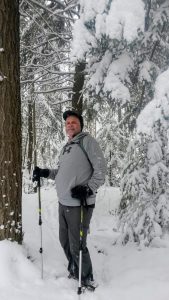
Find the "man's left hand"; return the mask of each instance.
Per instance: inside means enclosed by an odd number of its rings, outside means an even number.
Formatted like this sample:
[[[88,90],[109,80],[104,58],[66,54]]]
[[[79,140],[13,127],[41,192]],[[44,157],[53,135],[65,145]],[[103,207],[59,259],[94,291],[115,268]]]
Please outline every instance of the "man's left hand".
[[[80,200],[82,205],[86,205],[84,206],[88,205],[86,204],[86,200],[89,196],[93,195],[93,193],[89,186],[87,185],[84,186],[80,185],[79,186],[75,186],[75,187],[71,189],[71,196],[74,198],[76,198]]]

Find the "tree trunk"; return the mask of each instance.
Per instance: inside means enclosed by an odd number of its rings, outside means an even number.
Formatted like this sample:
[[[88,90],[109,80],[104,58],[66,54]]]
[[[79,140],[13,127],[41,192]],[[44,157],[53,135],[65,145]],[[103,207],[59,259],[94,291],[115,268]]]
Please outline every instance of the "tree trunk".
[[[21,212],[22,183],[21,170],[21,112],[20,89],[19,54],[19,0],[1,0],[0,3],[0,77],[0,240],[7,239],[21,243],[22,239]]]
[[[72,108],[76,110],[81,114],[82,114],[83,108],[83,98],[82,91],[84,83],[84,78],[85,62],[79,62],[78,64],[77,62],[75,69],[74,82],[73,91],[72,104]]]
[[[37,164],[37,160],[36,141],[36,123],[35,119],[36,119],[35,113],[36,115],[35,108],[35,104],[34,89],[34,85],[33,83],[30,92],[30,99],[28,102],[28,148],[27,165],[29,173],[30,175],[31,173],[33,164],[35,167]]]
[[[37,166],[37,152],[36,137],[36,112],[35,101],[34,99],[33,106],[33,162],[34,166]]]
[[[27,165],[29,173],[30,174],[31,172],[33,156],[33,110],[32,99],[32,95],[31,93],[31,97],[29,101],[28,102],[28,150]]]

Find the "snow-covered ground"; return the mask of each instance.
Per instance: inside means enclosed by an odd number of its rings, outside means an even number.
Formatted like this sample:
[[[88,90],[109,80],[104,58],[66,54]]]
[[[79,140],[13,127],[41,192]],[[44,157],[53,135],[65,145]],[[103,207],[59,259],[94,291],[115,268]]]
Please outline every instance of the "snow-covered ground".
[[[100,285],[94,293],[88,292],[80,296],[80,299],[97,300],[111,299],[120,300],[169,300],[169,242],[168,237],[162,242],[156,241],[153,247],[149,248],[139,249],[133,245],[123,246],[114,246],[114,241],[119,233],[116,230],[116,210],[118,206],[120,197],[118,189],[108,188],[101,188],[97,197],[97,202],[92,221],[88,238],[88,243],[93,263],[95,279]],[[66,261],[58,240],[58,217],[56,192],[53,187],[42,189],[42,216],[43,224],[42,228],[43,236],[43,247],[44,277],[42,281],[41,276],[41,254],[39,253],[40,243],[40,229],[38,223],[38,198],[37,194],[24,194],[23,205],[23,218],[24,240],[23,247],[8,241],[0,241],[0,300],[70,300],[79,299],[77,293],[77,282],[67,278]],[[30,259],[26,258],[30,255]]]

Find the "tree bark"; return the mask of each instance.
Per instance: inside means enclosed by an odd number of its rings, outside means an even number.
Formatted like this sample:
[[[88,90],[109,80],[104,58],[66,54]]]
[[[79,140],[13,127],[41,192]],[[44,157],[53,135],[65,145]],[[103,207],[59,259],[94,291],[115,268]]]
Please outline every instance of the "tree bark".
[[[32,166],[33,160],[33,108],[32,99],[32,95],[31,93],[31,98],[28,102],[28,152],[27,163],[27,167],[30,175]]]
[[[0,80],[0,240],[7,239],[21,243],[22,239],[21,206],[22,191],[21,162],[21,112],[20,89],[19,55],[19,0],[1,0],[0,3],[0,72]]]
[[[83,61],[76,63],[75,72],[74,80],[73,91],[72,104],[72,108],[77,111],[81,114],[82,114],[83,108],[83,98],[82,91],[84,83],[84,78],[85,78],[84,74],[85,66],[85,62]]]

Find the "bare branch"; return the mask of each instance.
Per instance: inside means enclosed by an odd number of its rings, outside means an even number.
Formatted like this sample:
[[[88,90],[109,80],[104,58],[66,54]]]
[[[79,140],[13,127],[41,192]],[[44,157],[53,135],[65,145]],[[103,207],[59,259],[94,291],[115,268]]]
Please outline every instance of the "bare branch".
[[[42,94],[43,92],[43,94],[56,92],[61,91],[71,91],[72,90],[72,86],[68,87],[70,86],[66,87],[62,87],[49,90],[39,91],[35,91],[35,94]]]
[[[70,20],[73,22],[74,21],[73,18],[71,18],[61,14],[59,14],[56,12],[52,12],[50,9],[43,5],[39,3],[35,0],[29,0],[29,2],[27,0],[28,5],[29,3],[30,2],[31,2],[42,9],[47,11],[48,12],[52,15],[55,16],[59,16],[57,17],[62,18]],[[58,11],[61,12],[61,11],[62,10]]]

